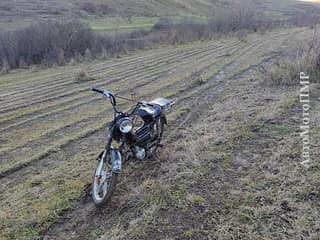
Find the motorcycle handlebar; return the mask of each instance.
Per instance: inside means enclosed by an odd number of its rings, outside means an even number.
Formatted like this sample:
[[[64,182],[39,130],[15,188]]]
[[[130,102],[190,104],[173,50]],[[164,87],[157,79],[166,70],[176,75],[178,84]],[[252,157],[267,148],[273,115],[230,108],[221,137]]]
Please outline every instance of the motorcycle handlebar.
[[[92,88],[91,90],[95,92],[97,92],[104,95],[109,98],[110,98],[111,104],[112,104],[115,111],[116,112],[120,113],[116,107],[116,98],[114,97],[118,97],[129,101],[137,102],[135,103],[147,106],[152,106],[154,105],[143,101],[137,101],[123,97],[117,95],[115,96],[108,91],[109,90],[104,90],[96,88]]]
[[[92,88],[92,91],[97,92],[103,94],[104,91],[100,89],[96,88]]]
[[[108,98],[109,98],[115,112],[118,113],[123,113],[119,111],[116,106],[117,106],[116,98],[115,97],[112,93],[107,90],[103,90],[96,88],[92,88],[92,91],[97,92],[102,94]]]
[[[102,94],[106,96],[107,97],[114,96],[107,90],[103,90],[96,88],[92,88],[92,91],[94,91]]]

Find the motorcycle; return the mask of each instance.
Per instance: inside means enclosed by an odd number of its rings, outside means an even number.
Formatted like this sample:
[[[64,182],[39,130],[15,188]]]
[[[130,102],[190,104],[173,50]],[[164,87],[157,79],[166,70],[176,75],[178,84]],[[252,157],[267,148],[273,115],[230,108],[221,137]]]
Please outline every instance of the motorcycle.
[[[161,141],[163,134],[165,123],[167,125],[166,112],[171,108],[172,104],[170,100],[163,98],[158,98],[150,102],[138,101],[112,94],[111,91],[92,88],[92,91],[102,94],[109,99],[113,109],[114,117],[109,126],[109,133],[106,140],[106,144],[104,149],[99,155],[97,159],[98,163],[94,173],[92,185],[92,197],[94,204],[98,207],[103,207],[108,203],[115,189],[118,176],[121,172],[123,159],[127,161],[132,159],[143,160],[150,156],[154,155],[161,145]],[[117,104],[116,97],[130,101],[133,101],[136,105],[130,110],[126,112],[119,111]],[[113,143],[117,144],[116,148]]]

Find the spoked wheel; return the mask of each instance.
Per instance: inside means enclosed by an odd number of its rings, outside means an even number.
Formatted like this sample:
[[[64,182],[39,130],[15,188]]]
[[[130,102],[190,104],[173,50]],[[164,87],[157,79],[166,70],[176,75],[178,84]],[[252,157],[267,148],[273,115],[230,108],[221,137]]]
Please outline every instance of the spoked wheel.
[[[112,170],[112,165],[108,162],[110,161],[99,161],[93,177],[92,190],[92,198],[94,202],[94,204],[98,207],[104,207],[109,201],[115,188],[117,180],[117,173],[113,173]],[[109,156],[107,156],[108,160]]]

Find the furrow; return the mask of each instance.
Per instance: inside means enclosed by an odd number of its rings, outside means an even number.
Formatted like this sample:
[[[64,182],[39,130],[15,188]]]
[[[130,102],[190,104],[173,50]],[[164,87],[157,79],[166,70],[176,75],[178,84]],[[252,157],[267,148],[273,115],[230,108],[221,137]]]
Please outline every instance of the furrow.
[[[61,94],[65,88],[64,87],[51,90],[50,88],[45,91],[41,91],[37,93],[35,89],[32,93],[32,99],[29,100],[31,101],[32,100],[32,104],[37,103],[36,101],[40,101],[44,98],[42,97],[49,98],[54,96],[55,97],[60,97],[61,95],[56,96],[55,94]],[[10,110],[10,106],[14,106],[13,110],[19,107],[18,103],[23,104],[22,106],[25,106],[29,104],[26,101],[27,98],[28,100],[28,96],[22,96],[24,97],[19,99],[15,99],[15,102],[11,104],[7,104],[6,108],[4,110],[0,111],[1,114]],[[191,53],[186,56],[177,56],[175,55],[171,57],[173,58],[168,58],[164,61],[161,62],[161,66],[166,65],[167,65],[167,61],[177,61],[182,58],[183,59],[187,57],[191,57],[196,54],[202,53],[208,51],[208,49],[202,49],[195,52],[196,53]],[[127,74],[124,76],[127,76],[138,71],[148,70],[148,67],[141,65],[143,66],[134,66],[129,69],[129,71],[121,71],[120,73],[116,73],[116,74],[120,74],[119,79],[122,73],[123,74]],[[81,87],[88,86],[93,84],[98,81],[104,80],[106,79],[99,79],[96,81],[91,81],[85,84],[81,84]],[[152,65],[154,66],[150,66],[151,68],[155,67],[158,63]],[[73,85],[77,83],[73,80],[72,79]],[[73,93],[75,93],[77,89],[73,89]],[[112,75],[109,77],[108,78],[112,78]],[[216,47],[212,48],[216,50]],[[38,98],[34,98],[38,96],[40,97]],[[21,99],[21,102],[17,101]],[[3,104],[5,104],[4,100],[3,102],[2,100]],[[48,92],[50,94],[45,94]],[[159,64],[160,66],[160,61]]]
[[[11,113],[13,116],[11,119],[10,116],[9,114],[3,116],[4,120],[5,118],[7,123],[8,122],[12,123],[12,120],[16,118],[18,116],[16,115],[17,114]],[[206,55],[202,55],[198,57],[200,59],[204,57],[206,57],[212,53],[210,51],[206,51]],[[165,69],[161,69],[159,72],[155,72],[158,74],[158,73],[167,71],[171,69],[173,67],[169,66],[169,67]],[[79,90],[78,93],[85,92],[87,92],[87,89],[83,89],[85,90]],[[125,78],[121,78],[121,82],[125,82],[128,80]],[[84,97],[82,94],[79,98],[80,99]],[[27,114],[23,114],[23,112],[19,114],[22,115],[22,116]],[[159,66],[155,66],[155,69],[159,68]],[[132,78],[132,76],[135,77],[135,75],[130,75]],[[65,98],[61,101],[65,101],[66,98]],[[6,123],[4,122],[2,122],[2,125]],[[73,98],[71,101],[75,101]],[[43,104],[46,103],[45,101]],[[111,85],[111,83],[108,84]],[[32,111],[29,112],[32,113]],[[232,48],[234,47],[233,45]],[[140,74],[142,73],[137,73]],[[47,105],[46,108],[47,110]],[[18,106],[17,108],[19,109]],[[38,109],[37,111],[39,111]],[[30,109],[30,106],[29,107]]]
[[[22,144],[18,144],[16,141],[16,145],[10,148],[6,148],[2,149],[1,153],[0,158],[4,158],[4,154],[8,153],[10,151],[13,156],[17,154],[13,151],[16,149],[25,148],[25,151],[28,151],[27,145],[31,145],[35,142],[41,141],[41,144],[45,144],[45,140],[49,138],[49,139],[54,140],[56,134],[58,137],[62,135],[67,135],[68,131],[66,130],[72,128],[80,128],[80,126],[71,126],[74,125],[83,125],[84,123],[94,119],[95,118],[100,118],[100,115],[104,113],[106,110],[99,111],[100,106],[94,106],[89,108],[87,106],[86,109],[89,109],[83,114],[90,117],[84,119],[82,115],[80,119],[76,118],[76,121],[72,122],[66,122],[66,128],[64,125],[58,129],[54,129],[58,125],[53,125],[53,129],[48,132],[47,131],[43,134],[39,136],[35,140],[24,143],[22,138],[17,139],[18,142],[22,140]],[[199,66],[203,67],[204,69],[209,67],[213,65],[217,61],[215,58],[213,62],[208,62],[206,58],[202,60],[202,62],[198,62]],[[183,80],[184,77],[181,79],[178,78],[176,82],[171,81],[167,84],[164,86],[167,87],[171,85],[176,84]],[[61,113],[68,116],[73,112],[77,112],[77,109],[73,109],[70,113]],[[61,119],[63,123],[63,117],[56,114],[55,118]],[[156,83],[148,82],[146,87],[150,85],[154,85]],[[189,82],[184,85],[187,86],[194,84]],[[204,61],[205,67],[200,65]],[[139,86],[136,86],[136,88],[143,87],[143,85]],[[63,132],[59,135],[58,132]],[[8,136],[9,139],[13,137]],[[160,85],[159,88],[157,87],[156,89],[160,89]],[[154,92],[150,93],[154,95]],[[26,132],[24,135],[28,135]],[[10,155],[9,158],[10,160]]]
[[[114,64],[115,63],[111,62],[111,65],[109,65],[104,64],[95,69],[91,69],[90,74],[97,74],[105,71],[106,70],[111,71],[115,69],[120,71],[122,67],[126,68],[131,67],[133,64],[133,69],[136,65],[150,61],[154,58],[153,53],[150,57],[150,59],[141,57],[140,59],[131,59],[127,62],[122,62]],[[14,95],[17,96],[31,91],[33,94],[37,89],[47,90],[49,85],[50,86],[57,86],[74,82],[70,80],[70,77],[63,77],[62,78],[54,79],[46,79],[46,81],[42,84],[38,82],[37,81],[36,89],[33,83],[30,87],[29,91],[27,86],[22,86],[21,89],[21,93],[18,93]],[[177,50],[173,50],[170,52],[166,54],[162,52],[158,53],[157,60],[167,59],[169,57],[173,56],[177,56],[177,53],[181,52],[179,49]],[[213,46],[211,45],[206,45],[203,47],[201,45],[201,48],[211,48]],[[192,51],[195,49],[191,48],[186,51]],[[184,51],[183,54],[187,55],[189,53]],[[17,91],[16,87],[14,91]]]

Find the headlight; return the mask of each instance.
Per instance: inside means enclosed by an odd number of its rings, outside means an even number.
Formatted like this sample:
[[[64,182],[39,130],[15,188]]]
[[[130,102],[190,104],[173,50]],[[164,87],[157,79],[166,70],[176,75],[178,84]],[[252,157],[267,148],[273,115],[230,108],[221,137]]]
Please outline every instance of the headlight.
[[[120,120],[119,128],[122,133],[128,133],[132,130],[133,126],[132,120],[131,120],[128,118],[124,118]]]

